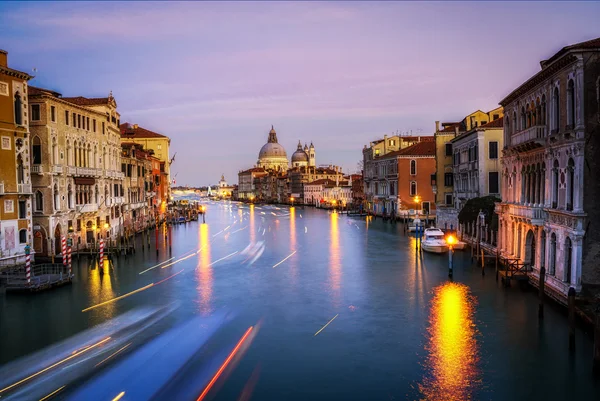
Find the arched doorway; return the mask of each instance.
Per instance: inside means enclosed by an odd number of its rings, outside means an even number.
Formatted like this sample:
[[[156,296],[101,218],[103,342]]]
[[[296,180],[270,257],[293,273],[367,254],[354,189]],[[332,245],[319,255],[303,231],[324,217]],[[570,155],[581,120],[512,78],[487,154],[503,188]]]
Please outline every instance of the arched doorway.
[[[94,239],[94,230],[92,221],[91,220],[86,223],[86,241],[88,245],[92,244],[95,242]]]
[[[54,254],[56,255],[60,255],[62,251],[61,238],[61,228],[60,223],[56,225],[54,233]]]
[[[531,229],[526,233],[525,248],[525,257],[524,262],[532,268],[535,264],[535,235]]]
[[[48,252],[48,249],[45,232],[43,229],[39,229],[41,230],[34,230],[33,248],[36,254],[40,256],[47,256]]]

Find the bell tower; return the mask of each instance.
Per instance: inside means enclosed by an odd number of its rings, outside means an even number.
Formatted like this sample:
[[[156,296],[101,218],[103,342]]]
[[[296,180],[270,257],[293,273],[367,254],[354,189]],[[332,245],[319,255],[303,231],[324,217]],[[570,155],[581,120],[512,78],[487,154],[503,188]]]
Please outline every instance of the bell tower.
[[[315,148],[312,142],[311,140],[311,142],[308,153],[309,157],[309,166],[316,166],[316,159],[315,152]]]

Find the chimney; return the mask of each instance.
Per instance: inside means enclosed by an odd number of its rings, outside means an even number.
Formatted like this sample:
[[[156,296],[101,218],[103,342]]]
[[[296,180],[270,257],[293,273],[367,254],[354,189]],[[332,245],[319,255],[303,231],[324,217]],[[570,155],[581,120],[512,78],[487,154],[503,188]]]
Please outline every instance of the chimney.
[[[4,50],[0,49],[0,67],[8,67],[7,60],[7,58],[8,52]]]
[[[385,155],[387,152],[387,135],[384,135],[384,139],[383,154]]]
[[[139,125],[138,127],[138,124],[133,124],[133,129],[138,129]]]
[[[436,128],[436,132],[437,132],[439,131],[440,121],[435,121]]]
[[[459,133],[459,129],[458,126],[455,126],[455,137],[457,137]]]

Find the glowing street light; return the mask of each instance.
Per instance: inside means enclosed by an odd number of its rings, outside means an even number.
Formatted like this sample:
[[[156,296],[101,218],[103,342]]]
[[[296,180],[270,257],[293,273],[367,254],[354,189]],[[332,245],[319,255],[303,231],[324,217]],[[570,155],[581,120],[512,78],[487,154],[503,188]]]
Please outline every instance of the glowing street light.
[[[454,250],[453,247],[457,242],[457,238],[453,235],[451,234],[446,237],[446,241],[449,246],[449,274],[448,272],[449,277],[452,277],[453,273],[453,254]]]

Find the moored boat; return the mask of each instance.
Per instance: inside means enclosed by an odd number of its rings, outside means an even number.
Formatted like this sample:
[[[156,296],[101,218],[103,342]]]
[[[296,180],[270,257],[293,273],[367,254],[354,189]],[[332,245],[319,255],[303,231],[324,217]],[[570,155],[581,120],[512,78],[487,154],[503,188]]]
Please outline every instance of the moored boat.
[[[447,252],[449,248],[447,243],[444,237],[444,233],[440,229],[434,228],[427,228],[424,232],[424,236],[421,245],[423,251],[440,254]]]

